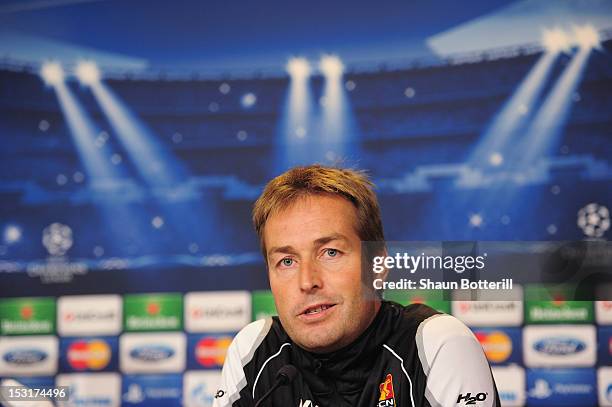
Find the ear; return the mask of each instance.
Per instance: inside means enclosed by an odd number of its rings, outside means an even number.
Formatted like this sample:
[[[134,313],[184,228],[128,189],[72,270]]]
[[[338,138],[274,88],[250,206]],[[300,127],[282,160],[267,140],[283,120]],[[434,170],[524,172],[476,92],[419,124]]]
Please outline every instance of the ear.
[[[376,268],[380,269],[381,266],[383,271],[377,272],[374,271],[375,267],[376,258],[385,259],[388,255],[387,249],[383,246],[376,252],[370,257],[366,263],[368,265],[365,271],[368,276],[364,281],[367,281],[371,289],[376,295],[380,299],[382,299],[384,290],[375,288],[374,283],[375,280],[379,280],[386,281],[389,274],[390,270],[384,266],[384,259],[381,263],[383,264],[376,264]]]
[[[380,273],[377,274],[377,278],[379,278],[383,280],[383,281],[387,281],[387,278],[389,274],[390,270],[383,266],[384,267],[384,271]],[[388,252],[386,246],[381,253],[380,256],[382,256],[384,258],[388,257]]]

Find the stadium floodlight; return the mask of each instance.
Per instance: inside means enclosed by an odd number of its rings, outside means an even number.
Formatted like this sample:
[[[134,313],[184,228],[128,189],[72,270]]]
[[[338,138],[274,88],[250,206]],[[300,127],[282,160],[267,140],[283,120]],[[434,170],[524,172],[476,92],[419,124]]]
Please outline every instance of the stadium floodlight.
[[[255,94],[251,92],[244,94],[241,99],[241,103],[243,107],[248,109],[255,105],[256,101],[257,103],[257,98]]]
[[[77,77],[82,84],[87,85],[92,85],[100,81],[100,73],[99,69],[95,63],[91,61],[82,61],[77,64],[75,72]]]
[[[559,28],[555,28],[550,30],[546,29],[543,30],[542,41],[543,46],[548,52],[555,53],[563,51],[564,52],[568,51],[570,47],[570,40],[565,32]]]
[[[288,62],[286,68],[289,74],[294,80],[307,78],[310,74],[310,64],[305,58],[297,57],[295,58],[291,58]]]
[[[533,165],[537,159],[547,156],[556,150],[563,135],[563,130],[570,115],[574,95],[581,83],[591,50],[590,46],[581,46],[571,58],[554,84],[545,99],[541,102],[541,106],[533,118],[529,126],[524,131],[526,135],[517,151],[522,151],[518,164],[519,168]],[[588,43],[592,45],[592,37]]]
[[[4,233],[4,242],[8,244],[11,244],[16,243],[20,241],[22,236],[22,232],[21,228],[15,225],[9,225],[5,228]]]
[[[495,152],[489,156],[489,162],[491,165],[496,167],[501,165],[503,163],[504,159],[503,155],[498,152]]]
[[[600,48],[600,40],[599,35],[595,28],[591,25],[585,25],[583,26],[577,26],[573,27],[575,37],[577,44],[582,48],[587,49]]]
[[[56,62],[46,62],[41,66],[40,74],[45,83],[52,86],[61,84],[64,80],[64,72],[62,67],[60,63]]]
[[[339,78],[342,74],[344,70],[344,66],[341,61],[339,57],[334,55],[324,55],[320,61],[319,68],[324,75],[329,78]]]

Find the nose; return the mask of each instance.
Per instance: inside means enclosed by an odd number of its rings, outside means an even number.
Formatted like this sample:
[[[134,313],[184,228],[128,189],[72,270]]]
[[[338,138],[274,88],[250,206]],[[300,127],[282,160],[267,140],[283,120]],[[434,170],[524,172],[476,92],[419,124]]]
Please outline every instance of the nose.
[[[318,289],[322,288],[323,284],[321,273],[315,262],[311,261],[305,261],[300,268],[299,275],[299,282],[301,291],[306,292],[311,292]]]

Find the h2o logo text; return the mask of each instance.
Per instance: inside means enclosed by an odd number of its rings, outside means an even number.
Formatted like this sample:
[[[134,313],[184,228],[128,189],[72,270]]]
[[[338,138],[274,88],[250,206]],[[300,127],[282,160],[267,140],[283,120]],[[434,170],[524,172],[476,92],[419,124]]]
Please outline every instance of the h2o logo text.
[[[461,393],[459,395],[456,403],[461,403],[463,400],[465,403],[465,405],[475,405],[477,401],[485,401],[487,397],[488,393],[478,393],[473,396],[471,392],[469,392],[465,394]]]

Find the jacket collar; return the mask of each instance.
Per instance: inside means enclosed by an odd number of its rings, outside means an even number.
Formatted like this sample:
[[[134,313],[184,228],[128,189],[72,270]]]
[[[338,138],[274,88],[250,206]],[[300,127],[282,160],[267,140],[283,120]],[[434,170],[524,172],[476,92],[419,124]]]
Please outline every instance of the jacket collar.
[[[354,342],[339,350],[330,353],[322,354],[309,352],[296,345],[292,347],[293,361],[301,372],[314,394],[323,394],[335,391],[341,393],[351,393],[363,390],[365,379],[380,354],[383,345],[394,330],[393,306],[389,303],[383,301],[377,315],[366,329]]]

